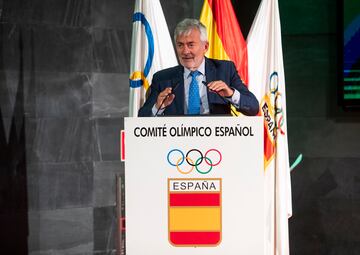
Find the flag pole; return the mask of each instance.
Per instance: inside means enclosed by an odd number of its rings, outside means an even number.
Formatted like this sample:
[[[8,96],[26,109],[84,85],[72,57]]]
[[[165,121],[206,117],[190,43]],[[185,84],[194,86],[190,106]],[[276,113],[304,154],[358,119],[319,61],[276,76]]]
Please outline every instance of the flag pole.
[[[125,254],[123,239],[123,236],[122,232],[123,230],[122,226],[123,222],[122,209],[122,179],[120,175],[118,175],[116,179],[116,202],[117,222],[117,248],[117,253],[118,255],[122,255]]]
[[[275,121],[276,128],[275,135],[275,145],[274,159],[273,157],[274,163],[274,188],[273,186],[274,192],[274,237],[273,241],[274,245],[274,251],[273,255],[276,255],[276,249],[277,231],[276,226],[277,226],[276,222],[277,214],[277,196],[276,192],[277,176],[277,163],[276,159],[277,155],[277,122]],[[274,105],[275,107],[275,115],[276,113],[276,105]],[[276,115],[275,118],[276,120]]]

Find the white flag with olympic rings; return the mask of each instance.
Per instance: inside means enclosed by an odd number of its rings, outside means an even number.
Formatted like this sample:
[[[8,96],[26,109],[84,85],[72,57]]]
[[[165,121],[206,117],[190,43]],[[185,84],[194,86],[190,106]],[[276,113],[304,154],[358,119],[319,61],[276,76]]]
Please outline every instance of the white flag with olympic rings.
[[[137,0],[135,3],[135,8],[133,16],[132,47],[131,45],[130,75],[129,80],[130,84],[129,105],[129,117],[137,117],[138,111],[145,101],[146,92],[151,84],[153,74],[160,70],[177,65],[177,60],[161,5],[159,0]]]

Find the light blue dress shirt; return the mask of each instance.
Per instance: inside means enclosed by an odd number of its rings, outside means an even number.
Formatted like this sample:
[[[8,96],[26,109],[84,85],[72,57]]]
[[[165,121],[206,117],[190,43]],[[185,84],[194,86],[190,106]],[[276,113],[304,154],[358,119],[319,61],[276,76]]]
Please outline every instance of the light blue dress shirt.
[[[206,85],[203,84],[203,81],[206,82],[205,69],[205,57],[197,70],[201,73],[196,78],[199,85],[200,99],[201,99],[200,112],[201,115],[205,114],[209,114],[209,105],[207,95],[207,89]],[[187,114],[189,88],[191,81],[192,78],[190,74],[191,70],[190,70],[185,67],[184,68],[184,90],[185,100],[184,109],[184,113]],[[234,95],[230,98],[226,98],[228,101],[235,105],[239,105],[240,99],[240,95],[239,91],[235,90],[234,91]],[[162,115],[165,109],[158,110],[155,103],[152,109],[153,117],[158,111],[158,115]]]

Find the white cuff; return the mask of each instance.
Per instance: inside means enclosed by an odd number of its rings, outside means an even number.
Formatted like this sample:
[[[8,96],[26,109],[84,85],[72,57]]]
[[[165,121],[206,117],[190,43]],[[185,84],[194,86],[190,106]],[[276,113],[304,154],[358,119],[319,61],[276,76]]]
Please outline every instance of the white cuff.
[[[162,109],[158,110],[158,107],[157,109],[156,104],[154,104],[154,106],[152,108],[152,116],[162,115],[165,109]]]
[[[234,89],[234,92],[231,98],[225,98],[229,101],[236,106],[239,106],[240,102],[240,92],[238,90]]]

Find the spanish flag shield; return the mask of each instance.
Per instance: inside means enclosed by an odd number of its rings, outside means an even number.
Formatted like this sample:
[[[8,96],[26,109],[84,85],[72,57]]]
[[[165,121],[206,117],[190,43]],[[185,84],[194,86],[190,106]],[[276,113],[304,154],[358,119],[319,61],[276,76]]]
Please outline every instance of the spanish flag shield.
[[[216,246],[220,244],[221,240],[222,219],[221,218],[221,179],[216,178],[206,179],[168,179],[168,224],[169,242],[175,246]]]

